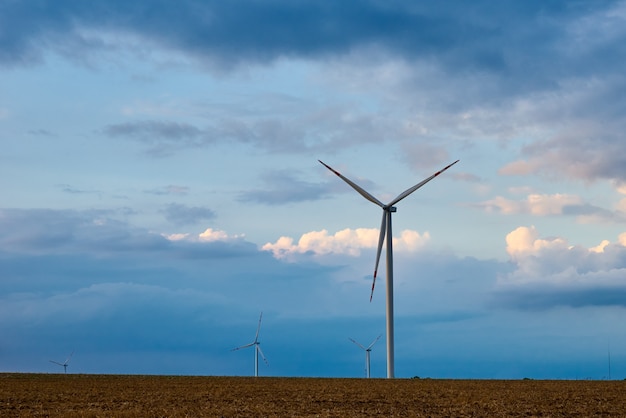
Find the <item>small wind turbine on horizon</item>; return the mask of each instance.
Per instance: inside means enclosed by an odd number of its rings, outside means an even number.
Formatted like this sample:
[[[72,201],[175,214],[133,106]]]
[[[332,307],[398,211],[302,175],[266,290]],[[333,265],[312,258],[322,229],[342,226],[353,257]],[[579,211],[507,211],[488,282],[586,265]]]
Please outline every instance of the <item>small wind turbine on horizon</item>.
[[[377,341],[381,338],[382,334],[380,334],[367,348],[362,345],[355,340],[351,338],[348,339],[361,348],[365,351],[366,371],[366,377],[370,379],[370,353],[373,347]]]
[[[67,371],[67,367],[74,352],[73,350],[72,352],[69,356],[65,361],[66,362],[62,363],[52,360],[48,360],[53,363],[61,366],[64,367],[64,372],[66,375]]]
[[[263,313],[261,312],[259,319],[255,337],[254,341],[248,344],[232,349],[231,351],[235,351],[253,346],[255,346],[254,355],[254,359],[255,369],[254,376],[258,378],[258,366],[259,354],[260,354],[265,363],[269,366],[269,364],[262,351],[260,348],[260,343],[258,340]]]
[[[607,350],[609,357],[609,380],[611,380],[611,340],[609,339],[607,343]]]
[[[394,378],[394,330],[393,307],[393,262],[392,239],[392,219],[391,214],[397,211],[394,205],[448,169],[460,160],[457,160],[439,171],[403,192],[387,204],[383,203],[361,187],[332,168],[320,160],[317,160],[323,165],[343,180],[365,198],[383,209],[383,213],[378,245],[370,299],[371,302],[373,295],[382,248],[383,242],[386,241],[386,274],[387,278],[386,289],[386,332],[387,354],[387,378]]]

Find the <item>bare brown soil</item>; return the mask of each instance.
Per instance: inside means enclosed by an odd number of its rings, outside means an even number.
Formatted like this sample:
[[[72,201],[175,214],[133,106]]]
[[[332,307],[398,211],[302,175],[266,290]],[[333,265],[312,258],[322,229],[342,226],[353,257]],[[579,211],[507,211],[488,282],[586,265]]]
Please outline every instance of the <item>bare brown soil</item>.
[[[364,416],[435,417],[626,417],[626,381],[559,381],[507,380],[366,379],[208,377],[113,375],[0,374],[0,417],[7,417],[241,417],[360,417]]]

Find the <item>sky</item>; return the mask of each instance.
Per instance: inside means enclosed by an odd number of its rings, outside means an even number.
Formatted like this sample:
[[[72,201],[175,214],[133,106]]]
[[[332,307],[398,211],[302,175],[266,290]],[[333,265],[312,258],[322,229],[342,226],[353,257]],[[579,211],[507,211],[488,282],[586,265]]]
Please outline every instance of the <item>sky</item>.
[[[382,333],[371,354],[371,377],[385,377],[385,275],[382,267],[373,298],[369,300],[382,212],[317,161],[323,161],[385,202],[456,160],[460,162],[399,203],[393,218],[395,309],[395,373],[397,377],[465,378],[626,379],[626,81],[626,1],[330,1],[240,0],[232,1],[0,0],[0,371],[58,373],[72,352],[68,373],[97,373],[249,376],[254,372],[253,349],[230,351],[254,340],[260,313],[264,313],[258,340],[269,363],[258,366],[261,376],[365,377],[365,353],[348,338],[367,345]]]

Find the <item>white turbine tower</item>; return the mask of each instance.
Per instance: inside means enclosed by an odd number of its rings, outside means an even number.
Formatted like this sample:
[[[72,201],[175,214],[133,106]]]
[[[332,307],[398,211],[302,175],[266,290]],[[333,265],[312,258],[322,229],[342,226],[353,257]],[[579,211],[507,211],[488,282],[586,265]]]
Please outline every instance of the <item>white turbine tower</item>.
[[[248,344],[232,349],[231,351],[235,351],[249,347],[255,346],[254,355],[255,372],[254,376],[258,378],[258,358],[260,354],[266,364],[269,366],[269,364],[262,351],[260,348],[260,343],[258,340],[261,323],[262,317],[262,312],[261,312],[256,333],[254,341]]]
[[[386,289],[386,325],[387,359],[387,378],[394,378],[394,330],[393,307],[393,265],[392,242],[392,223],[391,214],[396,211],[395,203],[396,204],[458,162],[457,160],[439,171],[403,192],[387,204],[383,203],[361,187],[332,168],[320,160],[317,160],[323,165],[338,176],[347,183],[366,199],[379,206],[383,209],[383,213],[378,245],[374,273],[370,299],[371,302],[374,290],[379,262],[383,243],[386,237],[386,274],[387,278]]]
[[[74,351],[72,351],[72,352],[69,356],[65,361],[66,362],[62,363],[55,361],[51,360],[49,361],[60,366],[64,367],[64,371],[65,375],[67,372],[67,368]]]
[[[366,370],[366,374],[367,378],[370,378],[370,353],[372,349],[372,348],[382,335],[381,333],[367,348],[366,348],[355,340],[351,338],[348,339],[361,348],[365,351]]]

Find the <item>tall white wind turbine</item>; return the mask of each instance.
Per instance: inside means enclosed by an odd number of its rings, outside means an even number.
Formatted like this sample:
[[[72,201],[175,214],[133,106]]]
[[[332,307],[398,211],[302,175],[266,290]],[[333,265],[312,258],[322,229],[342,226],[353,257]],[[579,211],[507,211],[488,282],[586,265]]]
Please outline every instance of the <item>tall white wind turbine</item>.
[[[381,333],[367,348],[366,348],[355,340],[351,338],[348,339],[365,351],[366,370],[366,374],[367,378],[370,378],[370,353],[375,343],[379,340],[382,335]]]
[[[258,365],[259,353],[268,367],[269,364],[262,351],[260,348],[260,343],[258,340],[261,323],[262,317],[262,311],[259,318],[259,319],[255,337],[254,341],[248,344],[232,349],[231,351],[235,351],[249,347],[255,346],[254,355],[255,372],[254,376],[258,378]]]
[[[65,375],[67,372],[67,368],[74,351],[72,351],[72,352],[65,361],[66,362],[62,363],[55,361],[51,360],[49,361],[60,366],[64,367],[64,371]]]
[[[383,242],[386,241],[386,274],[387,278],[386,289],[386,325],[387,359],[387,378],[394,378],[394,330],[393,307],[393,265],[392,242],[392,225],[391,214],[397,210],[394,205],[448,169],[460,160],[457,160],[424,180],[401,193],[394,199],[387,204],[383,203],[361,187],[332,168],[320,160],[317,160],[323,165],[338,176],[365,198],[383,209],[383,213],[378,245],[370,299],[371,302],[373,295],[382,248]]]

